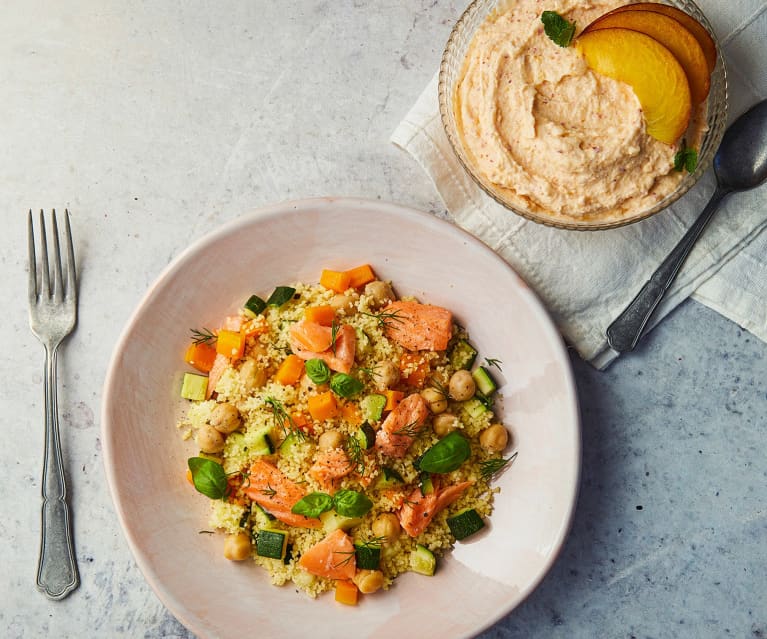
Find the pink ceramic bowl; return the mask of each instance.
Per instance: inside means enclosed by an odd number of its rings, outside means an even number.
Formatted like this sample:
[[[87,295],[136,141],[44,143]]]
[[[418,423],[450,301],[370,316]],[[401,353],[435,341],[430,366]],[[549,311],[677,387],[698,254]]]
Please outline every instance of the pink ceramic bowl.
[[[115,350],[104,389],[102,424],[106,472],[119,519],[139,567],[161,600],[180,621],[201,637],[334,637],[411,637],[448,639],[473,636],[511,611],[537,586],[556,558],[569,529],[577,493],[580,463],[580,436],[576,394],[563,342],[537,298],[511,268],[486,246],[454,226],[425,213],[383,202],[325,198],[278,204],[242,216],[200,240],[177,257],[152,286],[129,321]],[[314,601],[288,587],[271,587],[265,572],[254,565],[229,562],[222,555],[220,538],[198,533],[206,527],[208,503],[183,480],[187,457],[193,452],[174,425],[184,408],[179,392],[190,326],[211,326],[255,291],[267,291],[277,283],[316,281],[322,268],[343,269],[369,261],[381,278],[393,280],[399,292],[451,308],[481,351],[504,362],[499,416],[511,429],[518,458],[496,483],[501,487],[487,533],[468,543],[461,543],[439,562],[434,578],[411,573],[400,576],[390,590],[365,598],[357,608],[337,604],[330,593]]]

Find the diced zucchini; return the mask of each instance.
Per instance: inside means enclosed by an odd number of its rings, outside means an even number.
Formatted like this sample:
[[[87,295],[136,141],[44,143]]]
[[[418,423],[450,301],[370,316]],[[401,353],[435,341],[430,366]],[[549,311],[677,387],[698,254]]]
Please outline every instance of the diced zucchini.
[[[301,435],[294,431],[291,431],[285,438],[279,447],[279,454],[285,457],[290,457],[295,453],[298,446],[304,439]]]
[[[381,473],[378,478],[376,484],[376,489],[389,488],[403,484],[404,480],[398,471],[392,468],[385,466],[381,468]]]
[[[252,295],[245,303],[243,307],[244,314],[252,319],[261,313],[267,306],[265,301],[256,295]]]
[[[422,473],[420,481],[420,487],[422,495],[427,495],[434,492],[434,487],[432,478],[430,473]]]
[[[370,394],[360,400],[360,407],[366,420],[370,422],[377,422],[381,420],[384,408],[386,404],[386,396],[381,394]]]
[[[450,364],[453,368],[469,370],[473,364],[478,353],[477,350],[467,341],[463,339],[457,341],[451,350],[449,357]]]
[[[250,453],[253,455],[268,455],[274,453],[274,447],[269,434],[271,427],[265,427],[255,434],[251,444]]]
[[[357,436],[358,439],[362,448],[367,450],[374,446],[376,439],[376,432],[366,420],[360,427]]]
[[[282,560],[285,555],[287,543],[287,534],[285,531],[263,528],[258,530],[256,541],[256,551],[259,556]]]
[[[208,383],[208,377],[191,373],[185,373],[182,384],[181,392],[181,396],[186,399],[198,401],[201,401],[205,399]]]
[[[286,546],[285,555],[284,553],[283,562],[284,564],[288,565],[293,557],[293,544],[288,543]]]
[[[420,574],[428,576],[433,576],[436,568],[436,559],[433,553],[427,548],[421,544],[417,544],[415,550],[411,551],[409,561],[411,570]]]
[[[457,540],[461,540],[474,534],[484,527],[485,523],[475,509],[471,508],[467,508],[446,519],[447,523],[453,535]]]
[[[485,367],[479,366],[472,373],[472,378],[474,379],[478,392],[487,397],[491,396],[497,389],[497,385],[489,372]]]
[[[319,518],[322,522],[324,532],[329,533],[338,529],[347,530],[362,523],[362,517],[347,517],[340,515],[334,510],[330,510],[320,514]]]
[[[380,568],[381,549],[379,545],[355,543],[356,567],[360,569],[376,570]]]
[[[464,408],[469,414],[472,418],[476,418],[480,417],[489,410],[486,405],[476,398],[472,398],[464,403]]]
[[[276,520],[275,516],[270,513],[266,510],[260,505],[253,501],[252,508],[252,513],[255,517],[256,522],[259,527],[268,527],[271,521]]]
[[[361,354],[359,355],[364,355],[368,353],[371,347],[371,341],[369,336],[360,328],[356,327],[355,330],[356,337],[356,341],[355,352]]]

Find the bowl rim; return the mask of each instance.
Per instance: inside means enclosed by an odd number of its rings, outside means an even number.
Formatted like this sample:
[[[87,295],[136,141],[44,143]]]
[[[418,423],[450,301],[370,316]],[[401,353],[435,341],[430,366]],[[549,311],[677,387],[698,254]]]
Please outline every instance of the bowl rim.
[[[283,201],[252,209],[228,221],[195,240],[174,257],[155,279],[133,309],[122,330],[110,357],[102,392],[100,429],[104,469],[110,494],[121,529],[136,563],[144,578],[165,607],[186,627],[200,637],[211,636],[210,629],[167,588],[145,555],[131,526],[127,525],[126,513],[120,498],[120,484],[112,463],[115,453],[112,403],[119,394],[118,382],[120,357],[138,324],[144,308],[159,292],[166,281],[200,250],[239,230],[243,230],[263,220],[280,216],[288,209],[292,211],[315,211],[340,207],[357,211],[363,210],[392,215],[405,222],[415,217],[428,226],[452,233],[478,250],[486,251],[489,255],[519,281],[532,311],[539,320],[538,324],[554,351],[563,373],[566,408],[572,419],[570,458],[572,462],[572,473],[567,479],[567,511],[561,522],[552,551],[534,580],[530,581],[509,604],[490,617],[464,637],[468,639],[488,628],[520,606],[540,584],[559,558],[572,527],[580,489],[582,466],[582,438],[581,417],[574,375],[565,344],[550,315],[537,295],[505,260],[483,242],[463,229],[432,214],[397,203],[363,198],[326,196]]]
[[[451,31],[442,54],[438,74],[438,98],[441,123],[454,155],[468,175],[480,188],[486,194],[506,209],[526,219],[545,226],[563,230],[594,231],[609,230],[629,225],[646,219],[666,209],[686,194],[698,181],[713,162],[715,153],[721,142],[726,126],[729,101],[726,61],[722,53],[721,45],[707,17],[694,0],[683,0],[696,8],[698,15],[694,17],[703,25],[716,44],[717,60],[712,76],[721,68],[721,83],[722,99],[720,119],[723,123],[713,138],[707,141],[705,131],[700,156],[705,155],[704,161],[699,161],[694,172],[685,176],[677,188],[654,206],[628,218],[602,222],[578,222],[534,212],[515,207],[507,202],[478,176],[463,153],[463,147],[460,141],[454,137],[448,124],[453,101],[453,96],[448,94],[446,75],[452,48],[465,23],[479,8],[482,3],[492,3],[491,10],[487,12],[488,17],[502,0],[472,0],[456,22]],[[706,121],[710,115],[708,101],[706,107]],[[675,6],[676,2],[658,2]]]

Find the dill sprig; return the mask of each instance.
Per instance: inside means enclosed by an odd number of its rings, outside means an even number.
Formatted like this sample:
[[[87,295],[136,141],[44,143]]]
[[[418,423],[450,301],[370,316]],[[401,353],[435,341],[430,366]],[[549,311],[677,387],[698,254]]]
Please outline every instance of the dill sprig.
[[[359,367],[359,370],[370,378],[373,379],[381,376],[381,373],[377,372],[374,368],[364,367]]]
[[[405,435],[409,437],[416,437],[422,432],[423,428],[423,424],[419,424],[418,420],[414,420],[414,421],[392,432],[393,434],[398,435]]]
[[[515,460],[518,455],[518,451],[508,458],[496,458],[485,460],[480,463],[480,471],[481,475],[484,479],[488,480],[505,468]]]
[[[266,496],[271,496],[269,497],[276,495],[277,491],[271,487],[272,486],[268,483],[266,488],[262,489],[260,492]]]
[[[287,412],[283,404],[278,400],[270,396],[264,398],[265,404],[269,407],[271,411],[276,424],[280,427],[285,435],[293,433],[300,439],[305,438],[305,433],[297,426],[292,418]]]
[[[347,438],[345,447],[349,460],[350,466],[354,467],[360,475],[364,474],[365,468],[365,459],[364,450],[358,438],[354,435]]]
[[[210,344],[217,340],[217,335],[208,329],[204,327],[202,330],[194,329],[190,329],[192,336],[192,340],[195,345],[198,345],[203,343]]]
[[[331,324],[331,346],[332,352],[335,357],[336,354],[336,342],[338,338],[338,333],[340,326],[336,319],[334,317]]]
[[[395,323],[401,323],[405,321],[401,314],[401,312],[398,308],[393,311],[383,311],[379,313],[373,313],[361,312],[361,314],[374,318],[377,321],[380,328],[387,328],[391,329]]]
[[[428,385],[438,391],[441,396],[445,399],[448,399],[449,395],[448,389],[446,387],[440,380],[434,377],[430,377],[428,383]]]
[[[494,366],[499,369],[498,370],[502,372],[501,364],[503,363],[500,359],[494,358],[486,358],[488,357],[484,358],[484,359],[488,366],[488,367],[492,367]]]
[[[333,563],[333,568],[341,567],[347,565],[354,558],[356,554],[356,550],[349,551],[333,551],[333,554],[337,554],[346,556],[342,560],[334,564]]]

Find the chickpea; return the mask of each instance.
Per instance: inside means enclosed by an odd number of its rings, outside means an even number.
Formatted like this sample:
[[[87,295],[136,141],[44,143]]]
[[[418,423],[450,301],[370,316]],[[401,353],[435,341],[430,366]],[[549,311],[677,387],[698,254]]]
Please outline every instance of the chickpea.
[[[452,375],[449,381],[449,396],[458,401],[464,401],[473,397],[475,393],[476,389],[475,383],[469,371],[465,370],[459,370]]]
[[[341,432],[337,430],[332,429],[324,432],[320,435],[318,443],[319,445],[319,449],[324,451],[341,447],[343,443],[343,436]]]
[[[267,377],[267,372],[254,358],[246,358],[240,367],[239,372],[239,376],[241,384],[244,390],[249,393],[261,387],[266,383]]]
[[[352,580],[357,586],[360,592],[364,594],[369,594],[378,591],[383,586],[384,578],[382,571],[378,570],[359,569]]]
[[[440,438],[445,436],[458,428],[459,422],[458,418],[452,413],[443,412],[433,418],[432,427],[435,434]]]
[[[392,543],[398,539],[401,529],[399,521],[397,517],[394,513],[381,513],[374,521],[372,525],[372,530],[375,537],[384,538],[386,543]]]
[[[388,282],[377,280],[369,283],[365,286],[364,293],[371,298],[375,306],[381,306],[388,301],[392,301],[396,299],[391,286]]]
[[[195,436],[195,440],[202,452],[209,453],[218,453],[223,451],[225,440],[221,433],[213,427],[206,423],[196,430]]]
[[[400,379],[400,375],[399,368],[392,362],[388,360],[384,360],[375,364],[372,371],[372,376],[377,390],[381,391],[385,391],[398,383]]]
[[[239,412],[235,406],[229,403],[220,403],[213,409],[209,421],[210,425],[222,434],[229,434],[239,429],[242,423]]]
[[[242,561],[246,559],[250,556],[252,547],[250,537],[246,532],[231,534],[227,535],[224,544],[224,558],[234,561]]]
[[[344,314],[348,315],[354,312],[354,307],[358,297],[356,292],[353,291],[349,293],[340,293],[335,295],[329,300],[328,304],[337,312],[343,311]]]
[[[509,438],[509,434],[506,428],[502,424],[496,423],[491,425],[480,433],[479,441],[482,448],[489,452],[502,452],[507,446]]]
[[[444,394],[444,393],[435,388],[427,388],[422,390],[420,394],[428,404],[432,413],[437,414],[442,413],[447,410],[448,404],[447,399]]]

